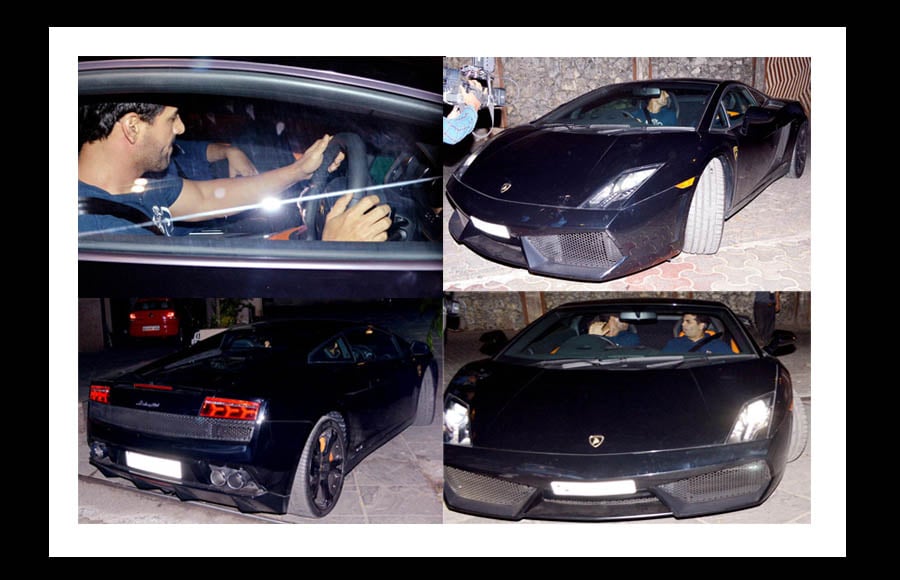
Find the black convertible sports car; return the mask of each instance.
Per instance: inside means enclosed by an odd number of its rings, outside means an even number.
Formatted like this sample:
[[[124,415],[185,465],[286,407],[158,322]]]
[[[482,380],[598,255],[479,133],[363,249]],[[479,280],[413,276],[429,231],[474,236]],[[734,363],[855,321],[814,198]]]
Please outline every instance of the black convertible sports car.
[[[680,252],[711,255],[719,249],[724,223],[780,176],[801,177],[809,154],[809,122],[800,103],[775,99],[736,81],[674,79],[624,83],[603,87],[575,99],[531,123],[505,130],[463,161],[448,181],[447,194],[455,210],[448,225],[452,238],[485,257],[542,275],[599,282],[631,274],[672,258]]]
[[[460,369],[448,387],[444,402],[444,496],[449,509],[501,519],[606,520],[696,516],[755,506],[765,501],[779,484],[788,461],[799,458],[807,443],[807,421],[802,403],[794,397],[789,371],[773,356],[789,352],[796,340],[790,332],[776,331],[771,343],[761,350],[752,337],[752,324],[717,302],[691,300],[632,299],[567,304],[554,309],[525,328],[491,359],[472,362]]]
[[[91,382],[87,417],[87,437],[91,461],[106,477],[124,477],[143,489],[157,488],[186,500],[201,500],[233,506],[244,512],[290,513],[310,517],[327,516],[339,499],[345,477],[363,458],[413,423],[430,425],[434,416],[437,366],[429,347],[420,341],[409,342],[383,329],[349,322],[291,319],[235,327],[200,342],[186,350],[111,379]]]

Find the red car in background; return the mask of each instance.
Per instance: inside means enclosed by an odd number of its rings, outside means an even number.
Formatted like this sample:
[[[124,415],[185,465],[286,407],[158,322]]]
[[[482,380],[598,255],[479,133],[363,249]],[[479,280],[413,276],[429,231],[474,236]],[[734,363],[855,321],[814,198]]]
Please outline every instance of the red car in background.
[[[136,300],[129,314],[129,335],[134,338],[156,337],[167,338],[174,337],[179,339],[182,335],[182,327],[180,317],[172,300],[167,298],[142,298]]]

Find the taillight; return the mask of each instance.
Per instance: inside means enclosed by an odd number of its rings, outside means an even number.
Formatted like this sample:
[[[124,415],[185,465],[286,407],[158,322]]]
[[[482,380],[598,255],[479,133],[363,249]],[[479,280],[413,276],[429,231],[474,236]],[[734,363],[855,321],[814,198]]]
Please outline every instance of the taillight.
[[[171,320],[172,319],[174,319],[176,315],[174,311],[167,311],[164,313],[164,317]]]
[[[109,395],[110,387],[106,386],[95,385],[91,385],[90,388],[89,400],[95,402],[105,404],[109,404]]]
[[[141,383],[134,383],[133,387],[137,388],[146,389],[159,390],[172,391],[173,387],[166,385],[161,385]]]
[[[129,313],[129,319],[132,320],[136,320],[137,316],[136,314],[132,312],[133,313]]]
[[[253,421],[257,419],[260,405],[258,402],[214,397],[206,397],[200,410],[200,416],[218,418]]]

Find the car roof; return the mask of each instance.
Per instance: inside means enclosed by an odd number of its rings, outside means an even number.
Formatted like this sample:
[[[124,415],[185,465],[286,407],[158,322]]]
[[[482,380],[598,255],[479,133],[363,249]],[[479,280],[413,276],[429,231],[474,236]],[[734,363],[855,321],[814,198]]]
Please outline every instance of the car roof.
[[[624,306],[629,307],[637,306],[652,307],[661,307],[677,309],[688,307],[688,308],[730,310],[728,306],[718,301],[683,298],[655,298],[639,297],[637,298],[622,298],[572,302],[557,306],[554,310],[576,310],[586,308],[603,308]]]

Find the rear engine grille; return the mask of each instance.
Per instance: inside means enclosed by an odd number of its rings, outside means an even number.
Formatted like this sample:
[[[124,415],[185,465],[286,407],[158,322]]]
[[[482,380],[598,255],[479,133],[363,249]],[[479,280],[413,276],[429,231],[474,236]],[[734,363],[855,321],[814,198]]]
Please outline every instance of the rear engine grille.
[[[521,506],[536,492],[535,488],[469,472],[445,465],[444,471],[445,483],[460,497],[468,500],[498,505],[511,506]]]
[[[662,491],[688,503],[716,501],[752,494],[759,491],[769,483],[771,476],[767,463],[762,460],[740,466],[716,471],[677,481],[659,486]]]
[[[621,259],[622,255],[610,236],[605,232],[588,232],[545,236],[527,236],[522,239],[532,245],[539,254],[551,263],[562,265],[607,269],[613,266]]]
[[[89,412],[91,418],[122,428],[160,436],[223,441],[247,442],[251,440],[255,424],[251,421],[239,421],[227,419],[182,415],[137,409],[133,409],[90,403]]]

